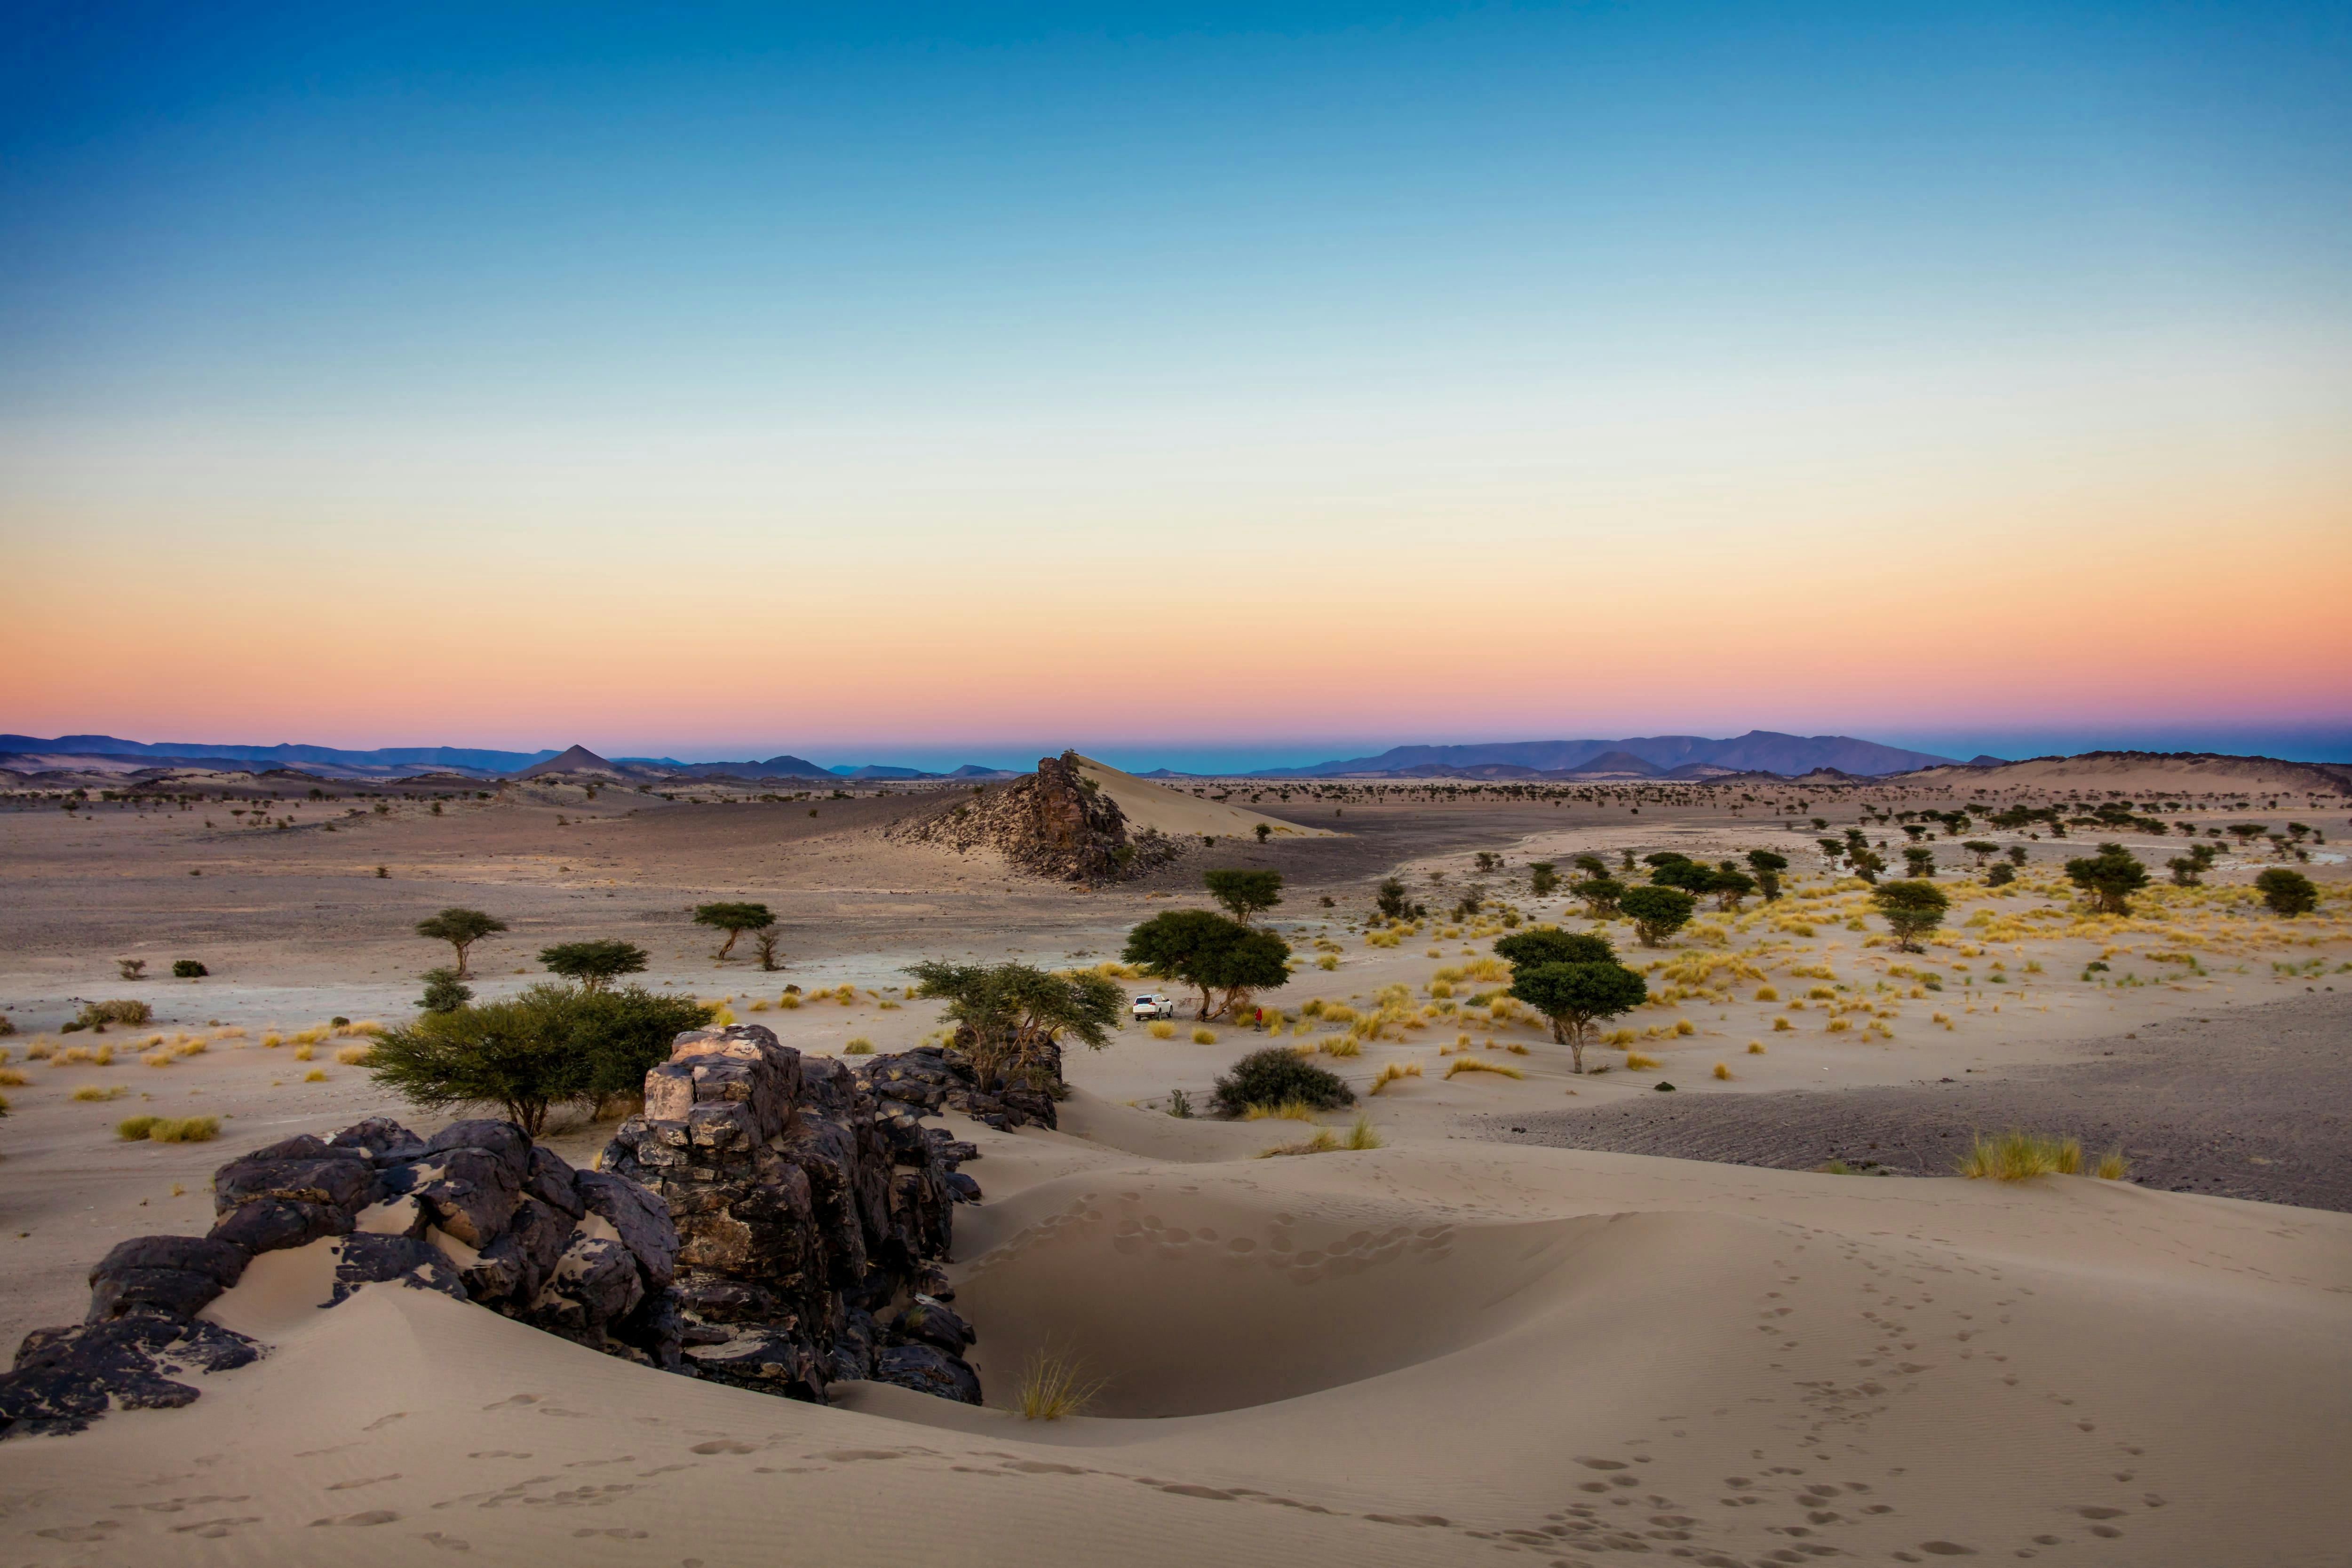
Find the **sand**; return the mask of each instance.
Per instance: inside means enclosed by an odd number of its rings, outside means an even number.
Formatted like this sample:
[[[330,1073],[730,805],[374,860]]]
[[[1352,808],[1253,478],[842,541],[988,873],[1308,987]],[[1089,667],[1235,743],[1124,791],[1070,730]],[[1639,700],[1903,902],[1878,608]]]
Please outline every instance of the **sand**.
[[[1328,829],[1298,824],[1134,777],[1082,756],[1077,760],[1078,770],[1120,807],[1131,831],[1151,831],[1176,837],[1200,836],[1242,840],[1254,838],[1261,825],[1276,836],[1318,838],[1336,836]]]
[[[1346,836],[1236,845],[1098,894],[1018,882],[987,861],[881,841],[908,799],[692,805],[553,788],[362,821],[264,831],[201,828],[201,814],[0,812],[0,998],[18,1022],[13,1113],[0,1129],[0,1336],[79,1316],[82,1271],[121,1236],[205,1228],[210,1168],[247,1146],[383,1112],[424,1122],[323,1047],[309,1064],[260,1043],[263,1029],[403,1014],[418,968],[446,957],[405,927],[448,902],[495,909],[515,927],[477,953],[488,995],[530,983],[537,947],[572,936],[625,936],[654,950],[648,982],[719,1000],[803,1050],[901,1049],[936,1029],[932,1009],[898,995],[901,965],[925,954],[1092,964],[1217,863],[1273,864],[1292,879],[1274,923],[1310,962],[1274,1002],[1410,993],[1412,1024],[1327,1063],[1360,1090],[1391,1062],[1424,1070],[1362,1104],[1385,1148],[1261,1160],[1299,1125],[1175,1119],[1161,1109],[1269,1037],[1217,1021],[1213,1045],[1124,1030],[1102,1053],[1074,1053],[1063,1130],[1003,1134],[948,1119],[982,1147],[982,1205],[960,1210],[953,1272],[991,1408],[853,1385],[832,1409],[797,1406],[626,1366],[443,1298],[383,1287],[322,1312],[317,1259],[270,1257],[213,1312],[277,1347],[184,1410],[114,1415],[84,1435],[0,1448],[0,1535],[26,1563],[575,1560],[582,1563],[1465,1562],[1514,1551],[1546,1563],[1679,1552],[1700,1563],[2034,1555],[2116,1563],[2335,1563],[2352,1521],[2336,1479],[2352,1428],[2352,1216],[2091,1180],[1874,1179],[1490,1140],[1567,1107],[1787,1127],[1785,1106],[1986,1079],[2054,1118],[2137,1092],[2089,1040],[2184,1041],[2197,1018],[2254,1029],[2282,998],[2322,1006],[2352,953],[2340,906],[2290,930],[2242,905],[2258,858],[2228,856],[2214,894],[2153,898],[2138,925],[2065,920],[2000,944],[1957,925],[1950,946],[1906,956],[1847,928],[1802,833],[1727,806],[1530,801],[1403,789],[1248,803]],[[1538,917],[1581,926],[1566,902],[1526,894],[1528,861],[1672,847],[1710,858],[1764,844],[1792,855],[1814,934],[1729,915],[1643,962],[1736,955],[1790,998],[1831,967],[1855,1028],[1717,982],[1630,1019],[1662,1067],[1578,1078],[1541,1028],[1465,1012],[1475,980],[1439,998],[1434,976],[1487,953],[1494,930],[1433,921],[1395,947],[1369,946],[1358,922],[1378,877],[1397,873],[1439,911],[1475,880]],[[204,983],[141,982],[164,1032],[214,1040],[168,1068],[25,1065],[23,1051],[86,998],[119,995],[118,951],[217,959]],[[786,970],[713,961],[690,904],[732,895],[766,899],[787,925]],[[1092,1416],[1035,1424],[1009,1410],[1029,1359],[1051,1344],[1105,1380]],[[2200,1114],[2261,1113],[2315,1162],[2328,1153],[2273,1083],[2216,1072]],[[228,1117],[215,1145],[117,1144],[107,1129],[130,1110]],[[1965,894],[1955,919],[2055,906],[2033,893]],[[851,999],[779,1008],[784,984],[855,987]],[[574,1122],[551,1141],[585,1161],[610,1129]],[[1444,1075],[1465,1032],[1471,1053],[1523,1073]],[[2035,886],[2074,846],[2026,841]],[[1939,973],[1943,989],[1914,998],[1897,967]],[[72,1102],[72,1087],[126,1088],[114,1103]],[[2192,1058],[2166,1092],[2195,1097]]]

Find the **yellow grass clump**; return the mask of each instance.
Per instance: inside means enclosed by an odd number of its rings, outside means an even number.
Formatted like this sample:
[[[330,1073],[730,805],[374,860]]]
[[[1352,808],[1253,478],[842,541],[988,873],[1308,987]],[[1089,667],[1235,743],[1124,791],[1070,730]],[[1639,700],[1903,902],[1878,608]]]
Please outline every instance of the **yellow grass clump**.
[[[1759,1040],[1751,1040],[1748,1044],[1746,1051],[1749,1054],[1762,1055],[1768,1053],[1764,1045]]]
[[[1783,1032],[1791,1030],[1793,1026],[1785,1016],[1774,1017],[1772,1026],[1774,1032]]]
[[[1219,1038],[1214,1030],[1203,1026],[1195,1028],[1191,1033],[1191,1040],[1196,1044],[1214,1044]]]
[[[17,1087],[26,1085],[29,1081],[22,1072],[14,1069],[0,1069],[0,1087]]]
[[[265,1049],[274,1049],[285,1043],[283,1036],[275,1031],[265,1032],[260,1043]]]
[[[776,1004],[777,1008],[783,1010],[791,1010],[798,1009],[802,1004],[800,996],[790,991],[781,995]]]
[[[1475,1055],[1460,1055],[1452,1060],[1444,1075],[1447,1080],[1463,1072],[1489,1072],[1515,1079],[1524,1079],[1524,1073],[1517,1068],[1506,1064],[1491,1061]]]
[[[1638,1052],[1628,1051],[1624,1065],[1628,1071],[1643,1071],[1655,1069],[1663,1065],[1659,1061]]]
[[[2079,1139],[2073,1137],[2048,1137],[2012,1128],[1998,1135],[1974,1134],[1970,1146],[1957,1162],[1958,1173],[1969,1178],[2021,1181],[2049,1174],[2075,1175],[2082,1172],[2083,1155]]]
[[[209,1116],[177,1119],[147,1115],[140,1115],[124,1119],[116,1125],[117,1136],[126,1141],[150,1141],[166,1143],[194,1143],[210,1141],[219,1134],[220,1118]]]
[[[364,1066],[372,1058],[373,1047],[349,1046],[336,1051],[335,1059],[339,1063],[349,1066]]]
[[[1369,1087],[1368,1094],[1378,1095],[1388,1086],[1409,1077],[1422,1077],[1423,1073],[1421,1062],[1416,1061],[1408,1063],[1391,1062],[1383,1065]]]
[[[1243,1117],[1244,1121],[1279,1119],[1311,1123],[1317,1114],[1316,1108],[1303,1100],[1294,1099],[1273,1104],[1252,1104],[1245,1107]]]
[[[1272,1147],[1262,1151],[1256,1157],[1263,1158],[1314,1154],[1337,1151],[1344,1146],[1339,1138],[1328,1129],[1318,1129],[1313,1136],[1299,1143]]]
[[[306,1082],[326,1082],[329,1076],[321,1069],[314,1068],[305,1073],[302,1081]]]
[[[292,1053],[293,1059],[299,1061],[308,1061],[313,1060],[315,1053],[314,1047],[308,1042],[298,1046]]]
[[[1034,1352],[1023,1372],[1019,1385],[1018,1407],[1022,1417],[1028,1420],[1056,1420],[1083,1414],[1104,1387],[1104,1380],[1088,1376],[1081,1361],[1047,1344]]]
[[[1168,1020],[1155,1020],[1148,1026],[1147,1032],[1152,1038],[1161,1040],[1172,1039],[1176,1031],[1175,1025]]]
[[[1360,1054],[1360,1043],[1356,1036],[1349,1034],[1328,1036],[1318,1041],[1317,1049],[1333,1057],[1352,1058]]]
[[[874,1046],[870,1040],[862,1036],[850,1039],[843,1048],[844,1054],[870,1054],[874,1052]]]
[[[1351,1124],[1344,1143],[1345,1148],[1351,1151],[1363,1151],[1380,1148],[1384,1145],[1384,1140],[1371,1124],[1368,1113],[1359,1113]]]
[[[1727,1063],[1719,1061],[1713,1065],[1712,1075],[1715,1079],[1721,1081],[1729,1081],[1733,1076]]]
[[[1766,985],[1759,988],[1754,996],[1755,1000],[1761,1003],[1777,1002],[1780,998],[1780,994],[1775,987]]]
[[[119,1085],[104,1088],[94,1086],[84,1086],[72,1091],[71,1099],[79,1102],[106,1102],[124,1097],[130,1092],[127,1088]]]

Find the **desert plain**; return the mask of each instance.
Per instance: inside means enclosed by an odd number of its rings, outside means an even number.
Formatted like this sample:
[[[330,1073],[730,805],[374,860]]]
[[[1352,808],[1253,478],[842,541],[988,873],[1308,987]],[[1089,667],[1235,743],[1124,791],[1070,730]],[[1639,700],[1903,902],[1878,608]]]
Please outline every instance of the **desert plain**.
[[[482,789],[192,781],[168,800],[16,795],[0,812],[0,1003],[11,1026],[0,1151],[0,1340],[81,1317],[90,1264],[123,1238],[206,1229],[212,1168],[241,1150],[381,1115],[438,1124],[370,1078],[367,1026],[412,1015],[421,971],[449,957],[413,927],[449,904],[505,921],[471,956],[485,997],[541,981],[541,947],[595,936],[641,944],[647,986],[699,998],[811,1055],[892,1053],[941,1034],[904,970],[924,957],[1108,970],[1133,994],[1161,984],[1117,966],[1129,930],[1164,909],[1202,905],[1204,868],[1277,869],[1294,971],[1248,1018],[1121,1028],[1103,1051],[1069,1050],[1058,1129],[942,1121],[980,1150],[948,1269],[986,1399],[975,1408],[874,1383],[836,1384],[828,1407],[778,1399],[614,1360],[441,1295],[377,1286],[328,1312],[314,1256],[273,1253],[205,1312],[272,1347],[258,1364],[203,1378],[200,1399],[0,1447],[0,1535],[9,1563],[1398,1563],[2024,1559],[2101,1564],[2342,1563],[2352,1538],[2352,1148],[2346,1137],[2352,988],[2351,801],[2260,775],[1951,770],[1885,780],[1517,788],[1468,781],[1154,784],[1099,774],[1129,816],[1186,846],[1157,870],[1099,888],[1054,882],[904,831],[943,806],[938,789],[639,789],[562,776]],[[1789,859],[1783,897],[1714,906],[1654,948],[1531,871],[1674,851],[1709,863],[1761,849]],[[1607,936],[1651,988],[1575,1071],[1543,1020],[1509,1002],[1495,939],[1540,924]],[[1858,827],[1889,858],[1927,846],[1952,909],[1920,953],[1905,952],[1816,841]],[[1213,1085],[1240,1055],[1290,1045],[1349,1082],[1358,1103],[1311,1125],[1207,1114]],[[2121,1157],[2121,1178],[1965,1179],[1954,1167],[1974,1135],[2015,1127]],[[2119,841],[2156,872],[2126,915],[2092,914],[2061,868],[2096,841]],[[712,899],[763,901],[782,932],[775,970],[690,921]],[[1083,1414],[1025,1419],[1018,1386],[1041,1354],[1083,1368],[1094,1393]],[[2130,800],[2138,825],[1996,830],[1995,807]],[[2287,856],[2320,887],[2317,910],[2273,915],[2251,883]],[[114,1126],[130,1113],[219,1118],[213,1142],[122,1141]],[[575,1109],[545,1139],[587,1166],[614,1130]],[[60,1032],[89,1001],[143,999],[148,1023]],[[2169,885],[2161,868],[2192,840],[2224,845],[2200,886]],[[1381,919],[1374,899],[1391,878],[1426,913]],[[1974,806],[1966,833],[1908,823]],[[1341,1147],[1280,1155],[1320,1130]]]

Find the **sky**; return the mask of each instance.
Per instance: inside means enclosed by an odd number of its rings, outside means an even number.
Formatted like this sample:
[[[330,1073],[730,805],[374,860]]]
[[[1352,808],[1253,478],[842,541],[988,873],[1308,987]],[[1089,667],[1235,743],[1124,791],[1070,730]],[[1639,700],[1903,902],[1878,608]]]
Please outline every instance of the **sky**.
[[[1304,762],[1418,742],[1766,730],[1851,734],[1968,757],[2139,745],[2352,759],[2352,9],[2322,4],[1250,5],[270,7],[19,3],[0,63],[0,731],[340,745],[588,746],[607,755],[1022,763],[1069,744],[1129,766]]]

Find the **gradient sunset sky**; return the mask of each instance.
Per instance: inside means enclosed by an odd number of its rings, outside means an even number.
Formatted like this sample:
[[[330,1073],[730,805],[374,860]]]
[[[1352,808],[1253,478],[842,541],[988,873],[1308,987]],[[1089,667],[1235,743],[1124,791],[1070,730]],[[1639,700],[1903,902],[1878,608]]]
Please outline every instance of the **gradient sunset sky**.
[[[1667,733],[1842,732],[1965,755],[2147,744],[2352,758],[2352,9],[2338,4],[1250,5],[249,6],[17,5],[0,84],[0,730],[236,742],[591,747],[608,755],[1020,762],[1070,743],[1130,766],[1301,762],[1402,743]]]

